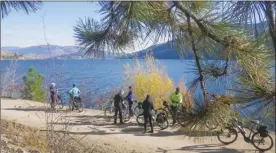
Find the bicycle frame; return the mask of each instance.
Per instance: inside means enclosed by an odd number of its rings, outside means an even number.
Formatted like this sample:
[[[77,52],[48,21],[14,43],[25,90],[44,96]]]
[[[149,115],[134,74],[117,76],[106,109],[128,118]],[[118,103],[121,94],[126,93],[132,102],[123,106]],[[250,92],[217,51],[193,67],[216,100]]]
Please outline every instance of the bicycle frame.
[[[237,127],[239,131],[243,136],[244,140],[247,142],[251,142],[251,136],[253,136],[254,132],[257,132],[254,130],[255,126],[259,126],[257,125],[259,124],[253,123],[255,125],[252,125],[250,129],[249,128],[250,132],[248,136],[246,136],[245,126],[244,128],[244,126],[241,122],[235,121],[233,123],[235,127]]]

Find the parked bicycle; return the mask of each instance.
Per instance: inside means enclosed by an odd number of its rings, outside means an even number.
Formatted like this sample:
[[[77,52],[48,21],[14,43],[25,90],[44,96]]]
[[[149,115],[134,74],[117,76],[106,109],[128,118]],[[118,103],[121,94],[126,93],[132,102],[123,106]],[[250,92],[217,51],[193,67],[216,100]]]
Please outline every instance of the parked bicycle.
[[[159,129],[163,129],[161,130],[168,128],[169,124],[169,122],[168,122],[166,114],[163,112],[154,111],[152,118],[153,125],[154,127],[155,123],[161,128]],[[144,115],[143,113],[141,114],[136,117],[136,120],[139,126],[140,124],[141,126],[144,125],[145,121],[144,120]]]
[[[104,116],[111,118],[112,117],[114,118],[115,113],[116,109],[119,109],[115,107],[114,106],[114,102],[112,99],[110,102],[111,105],[105,109],[104,114]],[[126,101],[123,101],[123,107],[122,112],[123,122],[128,122],[130,119],[129,111],[128,106]]]
[[[253,121],[255,120],[250,121],[251,123],[252,124],[250,129],[248,128],[250,131],[251,132],[247,135],[246,133],[244,124],[238,121],[236,120],[238,119],[233,119],[231,125],[228,127],[222,130],[217,133],[217,137],[220,142],[227,145],[228,144],[234,143],[237,139],[238,135],[238,133],[241,133],[243,136],[245,142],[250,143],[257,149],[260,151],[267,151],[271,149],[273,147],[274,143],[272,137],[270,136],[266,126],[260,124],[259,121]],[[267,144],[269,145],[267,146],[263,146]]]
[[[142,104],[143,103],[136,101],[138,100],[134,100],[134,102],[132,106],[132,108],[131,108],[133,113],[136,117],[142,113],[143,113]]]
[[[183,106],[179,106],[181,107],[178,107],[175,117],[175,119],[179,125],[180,124],[181,126],[185,126],[186,125],[186,121],[188,117],[188,113],[185,110]],[[163,100],[163,106],[166,108],[161,108],[157,109],[157,112],[164,113],[166,116],[168,121],[169,113],[172,117],[172,119],[174,119],[172,113],[172,111],[167,101]]]

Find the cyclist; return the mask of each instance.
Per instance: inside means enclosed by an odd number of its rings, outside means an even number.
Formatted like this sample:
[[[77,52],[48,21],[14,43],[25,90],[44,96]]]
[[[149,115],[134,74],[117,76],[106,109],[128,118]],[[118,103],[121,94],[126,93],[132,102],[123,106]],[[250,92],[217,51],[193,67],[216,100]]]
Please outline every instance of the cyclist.
[[[80,91],[76,86],[76,84],[73,84],[73,88],[68,91],[70,92],[68,92],[70,96],[71,100],[72,102],[73,100],[73,105],[72,109],[73,111],[75,106],[76,108],[75,100],[81,101],[80,92]]]
[[[154,107],[149,95],[147,95],[145,100],[143,102],[142,107],[144,111],[143,113],[144,115],[144,133],[146,133],[146,129],[148,128],[146,128],[148,121],[149,121],[151,128],[150,134],[151,133],[153,133],[153,129],[152,118],[152,110],[154,110]]]
[[[128,94],[125,99],[127,99],[129,106],[129,115],[132,116],[133,116],[132,106],[133,104],[134,99],[134,95],[132,91],[132,87],[130,86],[129,85],[129,90]]]
[[[50,87],[50,91],[51,103],[51,107],[54,108],[55,104],[57,101],[58,96],[58,92],[56,86],[56,84],[55,83],[51,83]]]
[[[114,98],[113,97],[114,103],[114,107],[118,109],[115,110],[114,120],[114,124],[118,123],[117,122],[117,117],[119,111],[119,113],[120,124],[123,124],[122,115],[123,104],[122,103],[124,99],[123,98],[124,91],[122,90],[120,90],[120,92],[116,94]]]
[[[183,98],[181,92],[180,94],[180,90],[179,87],[177,87],[175,92],[170,95],[170,99],[171,103],[170,108],[171,106],[173,121],[173,126],[176,122],[175,116],[177,111],[177,107],[181,104],[182,104],[182,102]]]

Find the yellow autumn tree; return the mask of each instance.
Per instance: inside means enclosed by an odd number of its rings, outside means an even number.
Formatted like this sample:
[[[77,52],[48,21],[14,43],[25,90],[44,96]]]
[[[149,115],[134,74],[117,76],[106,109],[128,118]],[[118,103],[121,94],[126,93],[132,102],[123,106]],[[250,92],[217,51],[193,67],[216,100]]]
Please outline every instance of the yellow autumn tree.
[[[140,61],[142,60],[136,59],[136,62],[134,66],[130,66],[129,64],[124,65],[125,71],[125,77],[127,84],[127,86],[131,85],[132,86],[135,97],[138,101],[143,101],[148,93],[150,95],[156,109],[161,107],[162,105],[162,99],[168,100],[167,99],[169,95],[172,91],[173,91],[174,87],[173,81],[171,80],[166,72],[164,67],[160,64],[158,60],[156,60],[151,56],[146,56],[145,61],[145,62]]]
[[[193,96],[192,95],[190,91],[186,89],[185,85],[185,81],[184,80],[180,80],[178,84],[179,89],[180,87],[180,92],[183,96],[183,105],[187,110],[191,110],[193,108],[194,104]]]

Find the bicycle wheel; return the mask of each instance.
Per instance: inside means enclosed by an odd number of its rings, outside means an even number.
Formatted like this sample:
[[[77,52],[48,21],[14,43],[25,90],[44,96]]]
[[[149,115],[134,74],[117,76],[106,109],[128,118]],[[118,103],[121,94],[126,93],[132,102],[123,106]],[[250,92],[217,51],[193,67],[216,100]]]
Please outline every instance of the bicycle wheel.
[[[259,132],[255,132],[257,133],[254,133],[251,140],[254,147],[260,151],[267,151],[271,149],[272,149],[272,148],[274,144],[272,137],[269,134],[265,137],[261,137],[261,136]]]
[[[182,112],[177,112],[176,116],[176,120],[178,123],[179,124],[183,127],[185,127],[187,124],[189,120],[188,121],[189,117],[189,116],[187,112],[184,112],[180,111]]]
[[[165,113],[165,114],[168,118],[168,111],[167,113],[166,109],[162,108],[160,108],[156,110],[156,113],[159,113],[157,114],[161,113]]]
[[[115,112],[117,108],[112,106],[108,107],[107,107],[104,112],[104,116],[109,117],[114,117]]]
[[[236,141],[238,136],[238,132],[234,129],[230,128],[226,128],[226,129],[221,131],[217,133],[217,137],[220,142],[226,145],[229,144],[230,144]]]
[[[135,116],[138,116],[143,113],[143,109],[140,109],[138,105],[134,108],[134,112],[133,112]]]
[[[162,122],[156,122],[158,126],[159,126],[161,130],[167,129],[169,127],[169,123],[167,119]]]
[[[138,125],[144,125],[145,121],[144,123],[144,116],[145,115],[141,114],[136,117],[136,122],[137,120]]]
[[[82,112],[84,109],[84,104],[81,102],[77,102],[77,108],[79,112]]]

